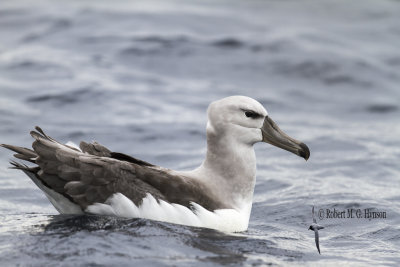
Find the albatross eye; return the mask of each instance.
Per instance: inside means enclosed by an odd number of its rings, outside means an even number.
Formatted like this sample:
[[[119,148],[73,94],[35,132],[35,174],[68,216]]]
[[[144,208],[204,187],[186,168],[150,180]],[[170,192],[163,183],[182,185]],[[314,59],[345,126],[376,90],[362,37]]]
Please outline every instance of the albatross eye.
[[[246,118],[247,117],[252,117],[254,114],[253,113],[249,111],[245,111]]]
[[[259,117],[260,115],[252,111],[245,111],[245,116],[247,117],[254,118],[252,119]]]

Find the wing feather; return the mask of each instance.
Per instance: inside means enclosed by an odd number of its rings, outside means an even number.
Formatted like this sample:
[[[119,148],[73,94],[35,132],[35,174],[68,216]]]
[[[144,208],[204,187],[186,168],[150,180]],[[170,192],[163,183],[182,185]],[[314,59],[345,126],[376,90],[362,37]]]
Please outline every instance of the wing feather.
[[[317,229],[314,230],[315,234],[315,240],[316,246],[318,250],[319,254],[322,254],[320,253],[319,240],[319,234]]]
[[[34,173],[45,185],[72,200],[84,210],[90,205],[96,203],[103,203],[115,193],[122,193],[138,206],[147,193],[151,194],[155,199],[191,207],[191,202],[195,202],[209,210],[214,210],[220,208],[228,208],[225,204],[215,200],[215,196],[209,196],[203,192],[207,191],[203,184],[195,180],[172,174],[169,170],[161,168],[121,153],[113,152],[98,143],[80,143],[81,152],[76,149],[58,142],[49,136],[40,128],[36,126],[36,130],[30,133],[35,140],[32,145],[33,150],[6,145],[2,145],[22,155],[20,158],[33,160],[38,166]]]
[[[318,223],[316,221],[314,209],[314,205],[312,208],[312,213],[313,223]]]

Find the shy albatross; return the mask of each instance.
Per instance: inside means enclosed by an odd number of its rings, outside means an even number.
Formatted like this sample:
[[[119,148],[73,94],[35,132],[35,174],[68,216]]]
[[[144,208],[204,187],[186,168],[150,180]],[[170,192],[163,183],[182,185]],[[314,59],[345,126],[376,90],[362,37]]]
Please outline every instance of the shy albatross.
[[[12,168],[23,170],[45,194],[49,200],[61,214],[84,214],[110,215],[131,218],[143,218],[185,225],[210,228],[226,232],[236,232],[245,231],[248,227],[256,176],[256,159],[253,145],[258,142],[265,142],[291,152],[307,160],[311,153],[305,144],[290,137],[281,130],[269,116],[265,108],[254,99],[243,96],[231,96],[211,103],[208,108],[207,139],[207,149],[206,158],[200,166],[192,171],[176,171],[154,165],[121,153],[113,152],[96,142],[91,143],[81,142],[79,148],[60,143],[49,136],[39,126],[29,134],[35,139],[32,145],[33,149],[4,144],[0,145],[15,152],[15,157],[35,164],[34,168],[11,160]]]

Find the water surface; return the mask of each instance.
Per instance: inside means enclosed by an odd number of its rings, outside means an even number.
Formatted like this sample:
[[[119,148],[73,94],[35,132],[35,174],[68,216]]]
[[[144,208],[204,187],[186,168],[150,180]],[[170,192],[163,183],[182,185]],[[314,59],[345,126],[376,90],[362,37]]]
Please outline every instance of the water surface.
[[[279,265],[398,265],[400,244],[400,168],[400,89],[400,2],[387,0],[354,2],[344,1],[220,1],[91,1],[2,1],[0,11],[0,142],[30,147],[32,140],[28,133],[36,125],[40,125],[48,134],[61,141],[96,140],[113,150],[123,152],[155,164],[174,169],[189,170],[201,164],[205,151],[206,108],[211,101],[230,95],[247,95],[260,101],[284,131],[309,145],[312,158],[307,162],[287,152],[262,143],[256,145],[258,175],[249,229],[244,233],[229,235],[214,231],[145,220],[90,216],[60,216],[36,186],[22,173],[7,168],[12,153],[0,149],[0,260],[3,265],[138,265]],[[306,231],[311,222],[311,209],[313,205],[322,210],[372,209],[386,212],[386,219],[317,219],[326,228],[320,232],[321,256],[317,252],[312,231]]]

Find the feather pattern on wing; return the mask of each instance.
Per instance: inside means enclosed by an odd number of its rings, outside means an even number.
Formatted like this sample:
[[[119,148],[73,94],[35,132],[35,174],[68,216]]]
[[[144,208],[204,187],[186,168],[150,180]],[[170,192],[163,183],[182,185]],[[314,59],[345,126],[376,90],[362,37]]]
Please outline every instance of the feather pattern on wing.
[[[80,147],[82,151],[67,145],[62,144],[45,134],[41,128],[36,127],[36,131],[32,131],[31,135],[35,140],[32,145],[33,150],[25,148],[7,145],[1,145],[18,153],[15,157],[35,163],[39,167],[32,168],[19,164],[14,166],[20,169],[34,173],[39,180],[46,186],[69,199],[84,210],[90,205],[96,203],[103,203],[115,193],[121,193],[131,200],[137,205],[141,204],[143,198],[149,193],[158,201],[180,204],[190,208],[192,201],[211,211],[222,208],[228,208],[224,204],[218,201],[216,197],[205,194],[206,188],[201,182],[181,176],[175,175],[167,169],[162,168],[121,153],[113,152],[96,142],[90,143],[81,142]]]

